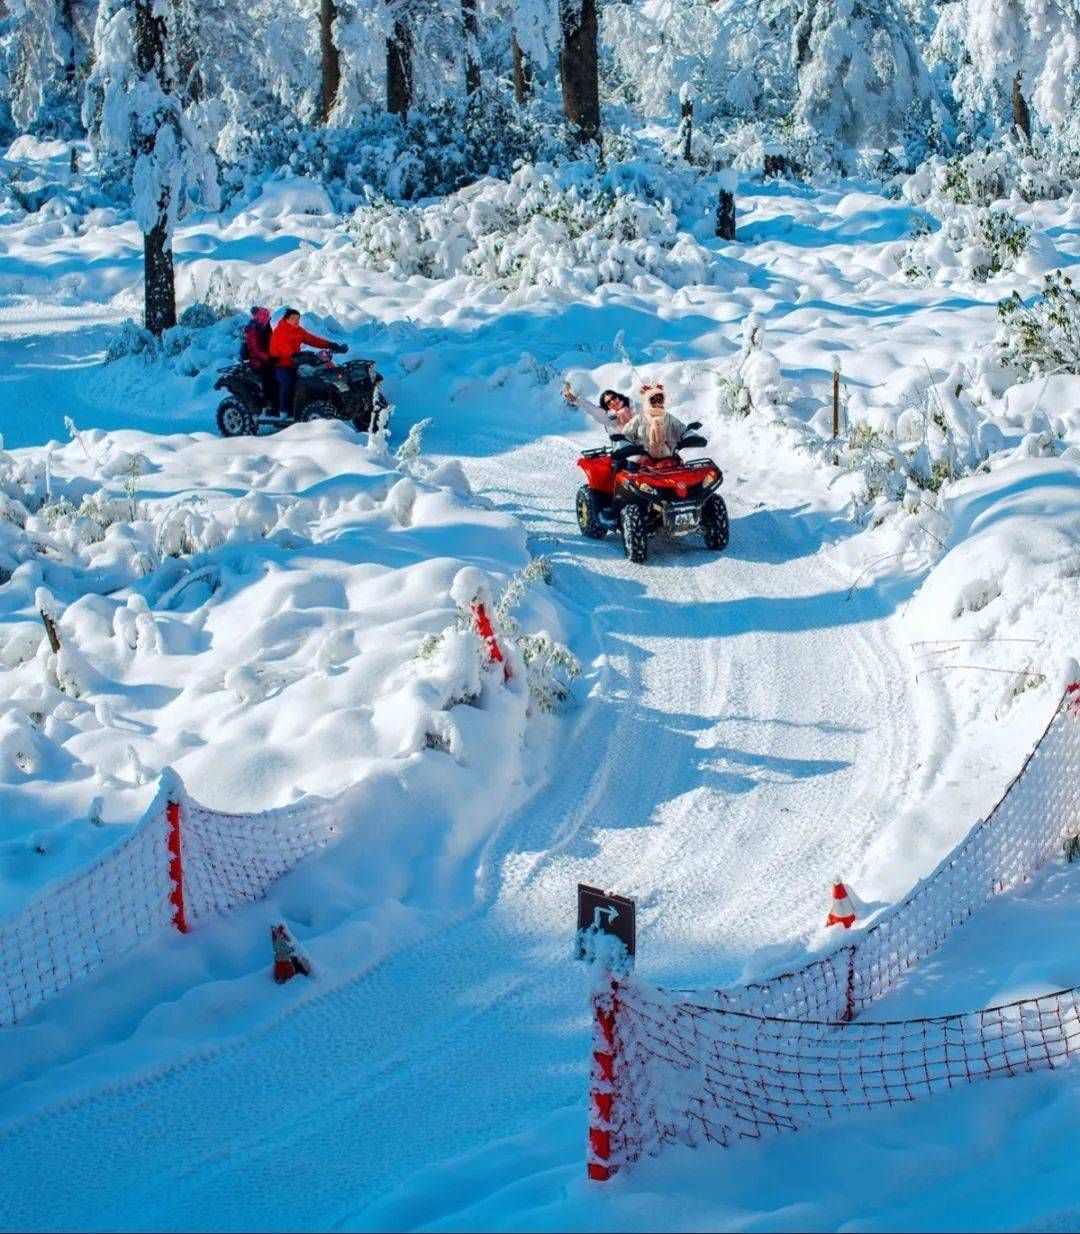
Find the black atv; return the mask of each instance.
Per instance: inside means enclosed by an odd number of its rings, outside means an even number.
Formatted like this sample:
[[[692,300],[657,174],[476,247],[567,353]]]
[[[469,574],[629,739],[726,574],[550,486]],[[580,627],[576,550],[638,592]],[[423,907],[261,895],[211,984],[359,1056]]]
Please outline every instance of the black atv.
[[[258,375],[243,361],[222,369],[214,388],[229,391],[217,409],[217,423],[222,436],[256,435],[263,427],[275,431],[298,421],[333,419],[351,422],[358,431],[367,432],[386,427],[391,408],[380,388],[382,379],[373,361],[357,359],[338,364],[325,352],[316,353],[302,352],[297,358],[298,379],[294,403],[295,417],[281,416],[276,403],[268,403],[265,389]]]

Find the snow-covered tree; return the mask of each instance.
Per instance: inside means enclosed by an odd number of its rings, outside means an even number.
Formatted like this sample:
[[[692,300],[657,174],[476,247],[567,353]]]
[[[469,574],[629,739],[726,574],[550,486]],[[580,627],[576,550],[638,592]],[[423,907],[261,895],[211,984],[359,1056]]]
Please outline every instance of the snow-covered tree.
[[[144,236],[145,325],[155,335],[176,323],[172,251],[174,224],[193,200],[200,200],[214,209],[218,203],[216,164],[202,135],[185,110],[177,86],[177,72],[170,46],[170,13],[163,0],[102,0],[95,35],[95,66],[89,85],[85,117],[95,145],[114,176],[129,176],[134,216]]]
[[[887,147],[897,142],[916,114],[928,121],[938,97],[905,13],[896,0],[807,0],[793,30],[793,58],[798,74],[798,94],[795,117],[814,132],[844,148]]]
[[[82,0],[7,0],[7,5],[0,5],[0,77],[12,123],[18,131],[41,131],[69,135],[77,116],[76,90],[81,64],[86,55],[87,28],[89,23],[88,5]]]
[[[1080,95],[1080,3],[1076,0],[960,0],[944,7],[932,44],[932,56],[949,66],[952,76],[951,87],[963,119],[971,128],[1010,129],[1020,120],[1021,106],[1013,100],[1018,93],[1023,107],[1030,108],[1034,122],[1053,131],[1065,130],[1074,122]]]

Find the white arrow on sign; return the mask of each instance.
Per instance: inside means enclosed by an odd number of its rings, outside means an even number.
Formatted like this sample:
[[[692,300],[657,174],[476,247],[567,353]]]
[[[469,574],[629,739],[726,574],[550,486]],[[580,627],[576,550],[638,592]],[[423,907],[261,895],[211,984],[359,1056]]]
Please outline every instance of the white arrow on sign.
[[[617,910],[612,906],[599,906],[594,909],[594,915],[593,928],[599,930],[603,928],[600,918],[602,914],[608,914],[609,924],[615,920],[619,915]]]

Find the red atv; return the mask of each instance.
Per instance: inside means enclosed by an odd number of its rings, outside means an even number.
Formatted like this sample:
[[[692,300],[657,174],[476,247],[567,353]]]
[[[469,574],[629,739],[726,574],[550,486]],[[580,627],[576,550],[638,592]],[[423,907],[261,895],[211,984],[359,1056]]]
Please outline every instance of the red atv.
[[[726,504],[717,491],[722,483],[722,472],[711,459],[682,460],[677,453],[669,459],[651,460],[643,448],[628,442],[619,433],[611,437],[612,446],[585,451],[578,461],[588,480],[577,492],[576,509],[579,528],[584,537],[600,539],[610,531],[621,531],[627,559],[638,564],[646,561],[649,536],[659,532],[680,535],[701,531],[706,548],[721,552],[729,542],[729,520]],[[705,447],[706,439],[693,433],[701,424],[693,421],[676,449]]]

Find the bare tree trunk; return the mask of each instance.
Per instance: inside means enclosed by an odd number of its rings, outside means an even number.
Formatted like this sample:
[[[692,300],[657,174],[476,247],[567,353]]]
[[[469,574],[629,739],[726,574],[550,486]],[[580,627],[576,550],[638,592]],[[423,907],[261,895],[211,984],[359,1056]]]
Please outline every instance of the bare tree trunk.
[[[144,235],[144,307],[146,328],[156,335],[176,324],[176,316],[173,259],[168,219],[170,203],[169,190],[164,188],[157,203],[157,220],[153,228]],[[135,34],[136,66],[141,77],[155,76],[164,91],[170,86],[166,54],[166,21],[164,13],[152,0],[135,0]],[[152,157],[157,133],[152,131],[138,135],[136,153]]]
[[[413,94],[412,33],[405,16],[400,15],[395,18],[392,35],[387,41],[387,112],[405,117],[411,106]]]
[[[477,6],[477,0],[461,0],[461,7],[465,53],[465,68],[466,94],[470,100],[479,94],[481,83],[481,66],[479,56],[479,26]]]
[[[1014,128],[1021,134],[1025,142],[1030,144],[1031,138],[1031,123],[1029,110],[1021,89],[1022,75],[1018,72],[1014,77],[1012,85],[1012,107]]]
[[[560,58],[564,112],[573,142],[583,144],[598,140],[600,130],[598,64],[598,28],[596,0],[561,0],[562,44]]]
[[[341,80],[340,53],[333,36],[333,25],[338,15],[336,0],[321,0],[320,9],[320,33],[322,72],[321,93],[321,120],[324,124],[328,121],[336,102]]]
[[[519,106],[523,106],[531,93],[532,85],[532,67],[520,45],[515,31],[512,35],[512,57],[515,99]]]

